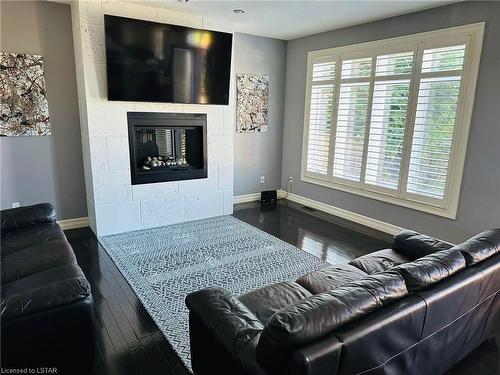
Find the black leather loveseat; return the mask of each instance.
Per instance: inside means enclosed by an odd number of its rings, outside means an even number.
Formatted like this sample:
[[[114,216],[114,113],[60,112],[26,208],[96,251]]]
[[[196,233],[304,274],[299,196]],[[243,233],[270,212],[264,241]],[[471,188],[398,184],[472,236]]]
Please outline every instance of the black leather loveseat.
[[[94,311],[90,285],[76,262],[74,253],[56,219],[55,209],[48,203],[1,211],[1,360],[2,368],[31,369],[36,372],[48,368],[57,368],[57,374],[90,374],[93,360],[95,331],[93,323]]]
[[[353,374],[442,374],[500,329],[500,229],[486,231],[456,246],[410,231],[405,231],[395,236],[393,248],[379,251],[356,259],[347,264],[339,264],[305,275],[294,281],[279,283],[262,288],[236,298],[225,290],[214,288],[200,290],[189,295],[186,300],[190,313],[190,330],[192,365],[195,374],[312,374],[316,375]]]

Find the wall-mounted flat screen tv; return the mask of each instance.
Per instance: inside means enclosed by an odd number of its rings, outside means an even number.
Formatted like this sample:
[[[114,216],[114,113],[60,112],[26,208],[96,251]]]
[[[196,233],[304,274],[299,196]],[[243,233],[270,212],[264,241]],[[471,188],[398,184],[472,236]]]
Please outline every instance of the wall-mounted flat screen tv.
[[[108,100],[208,104],[228,104],[231,62],[232,34],[158,23],[106,15],[105,24]]]

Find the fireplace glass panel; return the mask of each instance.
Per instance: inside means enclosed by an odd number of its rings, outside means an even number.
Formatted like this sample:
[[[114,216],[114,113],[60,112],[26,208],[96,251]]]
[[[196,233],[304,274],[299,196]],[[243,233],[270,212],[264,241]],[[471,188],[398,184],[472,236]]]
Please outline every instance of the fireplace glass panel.
[[[168,113],[138,112],[129,112],[128,117],[131,175],[132,184],[137,184],[207,178],[206,139],[206,114]]]
[[[150,128],[152,129],[139,128],[135,130],[136,146],[136,168],[138,173],[146,173],[158,171],[170,171],[194,169],[199,169],[203,168],[203,158],[201,144],[202,128],[185,128]]]

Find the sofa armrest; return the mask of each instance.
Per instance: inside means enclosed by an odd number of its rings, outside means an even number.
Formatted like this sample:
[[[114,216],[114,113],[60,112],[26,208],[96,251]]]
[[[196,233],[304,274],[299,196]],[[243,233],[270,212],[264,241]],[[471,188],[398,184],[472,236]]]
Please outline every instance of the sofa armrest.
[[[57,374],[87,375],[92,373],[95,352],[96,334],[94,315],[94,304],[91,294],[85,298],[66,305],[57,306],[53,308],[22,316],[2,323],[1,347],[1,366],[13,368],[45,368],[52,367],[57,368]]]
[[[225,358],[232,363],[236,363],[240,373],[257,374],[264,373],[255,360],[255,348],[264,326],[249,309],[235,297],[228,292],[220,288],[206,288],[190,294],[186,298],[186,304],[190,312],[191,317],[194,317],[223,348],[225,352],[232,358]],[[191,354],[193,363],[193,368],[196,372],[197,355],[204,356],[215,348],[207,347],[198,349],[205,354],[198,353],[193,349]],[[190,335],[194,334],[192,326],[190,326]],[[214,352],[211,361],[216,361]]]
[[[3,237],[7,234],[15,231],[18,229],[44,223],[52,223],[56,222],[56,211],[52,204],[48,203],[39,204],[4,210],[1,211],[1,232]]]
[[[343,344],[334,334],[330,334],[308,345],[295,349],[288,363],[288,366],[284,372],[288,375],[302,375],[306,374],[323,375],[334,375],[338,373],[338,366],[340,362],[341,351]]]
[[[409,230],[403,230],[394,236],[393,250],[394,250],[408,257],[412,260],[434,253],[438,251],[446,250],[454,246],[451,244],[417,232]]]

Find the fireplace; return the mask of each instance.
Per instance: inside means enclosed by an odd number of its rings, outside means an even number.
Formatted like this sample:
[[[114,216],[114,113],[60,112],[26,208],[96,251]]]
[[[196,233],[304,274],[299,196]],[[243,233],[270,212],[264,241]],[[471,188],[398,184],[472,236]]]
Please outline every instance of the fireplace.
[[[207,176],[206,114],[164,113],[140,112],[128,112],[128,119],[129,141],[130,153],[131,179],[133,185],[138,184],[206,178]]]

